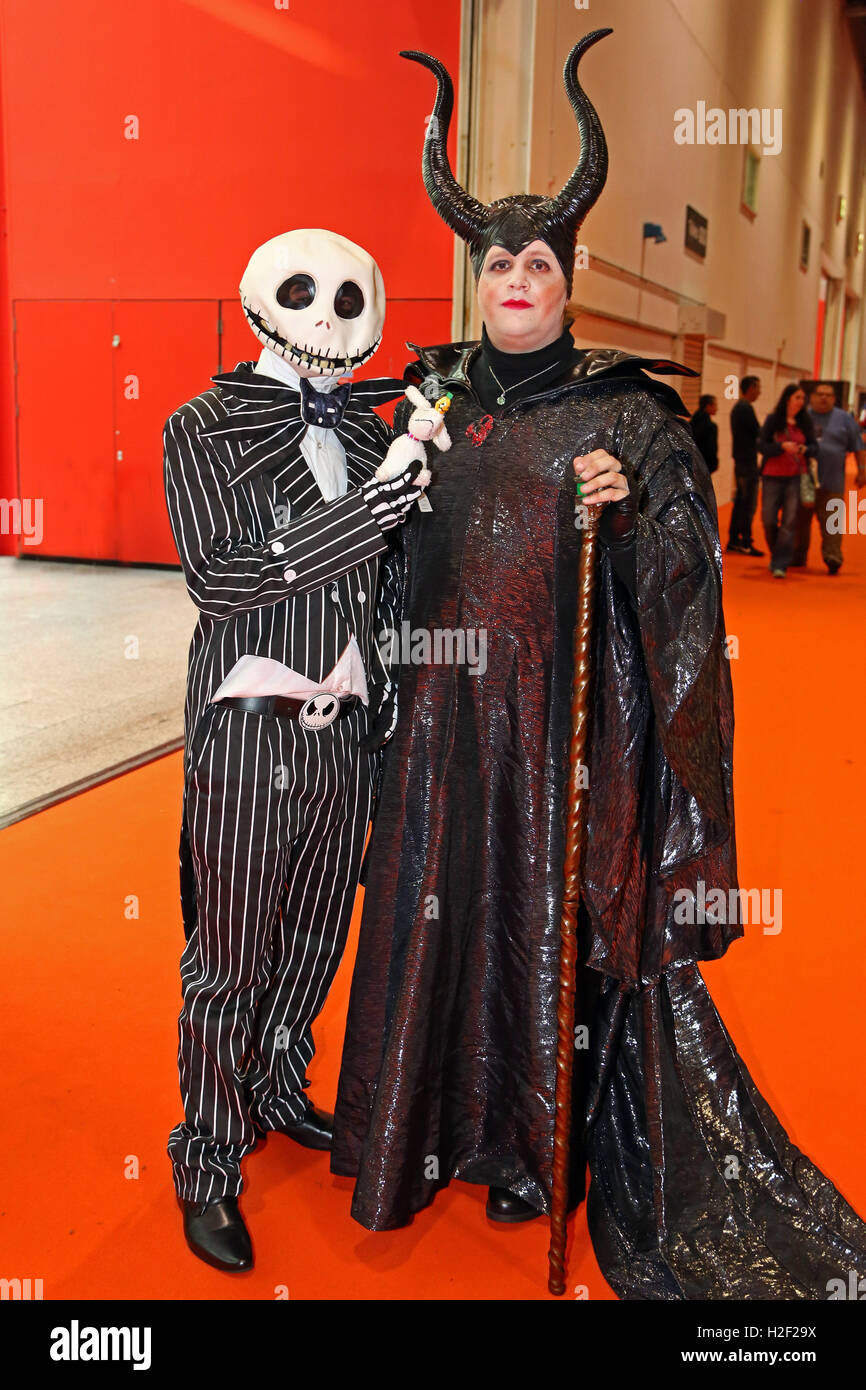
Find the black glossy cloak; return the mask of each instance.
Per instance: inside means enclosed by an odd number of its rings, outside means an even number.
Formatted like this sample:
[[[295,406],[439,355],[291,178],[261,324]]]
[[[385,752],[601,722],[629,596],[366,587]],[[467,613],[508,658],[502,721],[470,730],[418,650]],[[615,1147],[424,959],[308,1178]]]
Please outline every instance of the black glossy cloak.
[[[400,668],[397,731],[386,749],[336,1108],[332,1170],[357,1177],[351,1215],[373,1231],[403,1225],[453,1178],[505,1187],[549,1212],[552,1177],[559,930],[577,565],[582,532],[575,524],[574,456],[602,446],[640,483],[636,599],[631,602],[602,547],[598,578],[577,1021],[590,1031],[577,1049],[571,1204],[579,1202],[589,1161],[588,1225],[597,1257],[610,1285],[623,1298],[826,1298],[828,1280],[866,1269],[866,1228],[830,1182],[792,1145],[756,1089],[714,1009],[696,963],[721,956],[743,928],[725,912],[681,924],[677,890],[736,890],[732,765],[733,711],[722,607],[721,560],[714,493],[673,389],[644,374],[683,369],[609,350],[590,351],[550,388],[503,410],[479,447],[464,432],[483,415],[466,372],[478,345],[456,344],[418,351],[425,395],[452,391],[450,452],[430,457],[432,514],[415,511],[405,526],[404,623],[412,643],[420,632],[463,631],[474,664],[440,658]]]

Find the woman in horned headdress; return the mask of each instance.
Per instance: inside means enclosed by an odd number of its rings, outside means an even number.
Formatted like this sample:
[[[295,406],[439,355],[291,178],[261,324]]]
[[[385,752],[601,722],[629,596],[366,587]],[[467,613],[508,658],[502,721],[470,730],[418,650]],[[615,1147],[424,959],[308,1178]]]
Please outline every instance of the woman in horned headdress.
[[[446,69],[428,54],[406,53],[435,73],[439,91],[423,154],[423,180],[436,210],[469,247],[484,326],[480,342],[422,348],[408,374],[430,399],[450,393],[451,450],[433,461],[432,510],[406,522],[403,631],[458,634],[457,652],[485,658],[401,666],[397,728],[386,750],[335,1116],[332,1170],[357,1177],[351,1215],[373,1231],[404,1224],[454,1178],[487,1186],[490,1219],[519,1222],[551,1209],[558,961],[576,578],[585,508],[601,506],[586,837],[583,861],[570,1201],[579,1204],[589,1161],[588,1225],[607,1280],[622,1298],[826,1298],[829,1279],[853,1268],[866,1274],[866,1228],[830,1182],[792,1145],[753,1083],[713,1005],[696,963],[721,956],[742,930],[736,915],[704,904],[737,902],[732,787],[732,693],[721,601],[721,560],[714,493],[675,390],[645,374],[685,373],[677,365],[610,350],[577,350],[564,324],[578,228],[602,190],[608,162],[602,125],[577,80],[578,61],[605,30],[587,35],[569,54],[564,77],[582,141],[579,165],[556,197],[518,195],[483,206],[456,184],[445,153],[453,92]]]

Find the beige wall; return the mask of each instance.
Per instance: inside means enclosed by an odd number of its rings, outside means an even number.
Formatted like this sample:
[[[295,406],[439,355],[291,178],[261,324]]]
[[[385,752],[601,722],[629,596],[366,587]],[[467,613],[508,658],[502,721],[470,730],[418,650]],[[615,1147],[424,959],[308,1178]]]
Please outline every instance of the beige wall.
[[[586,54],[580,75],[601,116],[609,143],[610,169],[605,192],[580,233],[595,266],[575,275],[575,298],[584,309],[573,328],[577,341],[676,355],[683,307],[699,316],[704,305],[725,315],[724,336],[707,342],[703,388],[720,395],[720,498],[730,493],[728,401],[723,398],[725,375],[754,370],[764,382],[761,410],[787,381],[812,371],[821,268],[840,281],[838,298],[853,294],[857,316],[846,336],[846,359],[837,372],[832,343],[841,343],[839,314],[831,324],[823,371],[866,384],[866,315],[859,315],[866,251],[856,255],[856,232],[866,229],[866,106],[848,28],[837,0],[593,0],[582,10],[571,0],[474,0],[473,14],[476,37],[469,157],[470,188],[485,200],[518,190],[553,191],[565,181],[578,156],[578,136],[562,83],[562,65],[572,43],[589,29],[610,26],[615,32]],[[676,144],[674,112],[701,102],[710,107],[782,108],[782,151],[762,155],[757,216],[753,220],[740,211],[743,145]],[[689,203],[709,219],[708,249],[703,263],[684,249],[685,206]],[[798,267],[802,220],[812,226],[809,270]],[[664,244],[642,243],[643,222],[660,222],[668,239]],[[847,218],[837,223],[838,195],[847,197]]]

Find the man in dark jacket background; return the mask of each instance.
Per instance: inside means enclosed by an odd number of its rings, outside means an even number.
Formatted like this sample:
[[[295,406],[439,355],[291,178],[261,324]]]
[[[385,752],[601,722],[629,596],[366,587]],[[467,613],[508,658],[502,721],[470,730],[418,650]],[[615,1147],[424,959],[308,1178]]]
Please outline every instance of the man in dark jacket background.
[[[717,401],[715,396],[707,394],[700,397],[698,410],[691,416],[690,425],[694,439],[710,473],[714,473],[718,468],[718,429],[712,417],[717,411]]]
[[[741,396],[731,411],[730,421],[736,489],[731,516],[727,551],[760,557],[764,553],[753,545],[752,524],[757,505],[759,480],[757,453],[757,442],[760,426],[753,404],[761,395],[761,382],[757,376],[743,376],[740,385]]]

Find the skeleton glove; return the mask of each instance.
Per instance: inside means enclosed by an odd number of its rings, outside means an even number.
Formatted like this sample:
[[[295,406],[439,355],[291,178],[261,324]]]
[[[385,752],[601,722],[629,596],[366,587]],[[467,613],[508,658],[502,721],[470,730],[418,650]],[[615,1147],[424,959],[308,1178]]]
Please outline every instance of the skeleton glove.
[[[372,479],[360,488],[364,501],[381,530],[385,531],[405,521],[406,515],[411,507],[420,496],[423,490],[412,481],[412,476],[418,465],[414,465],[395,478],[381,481]]]

